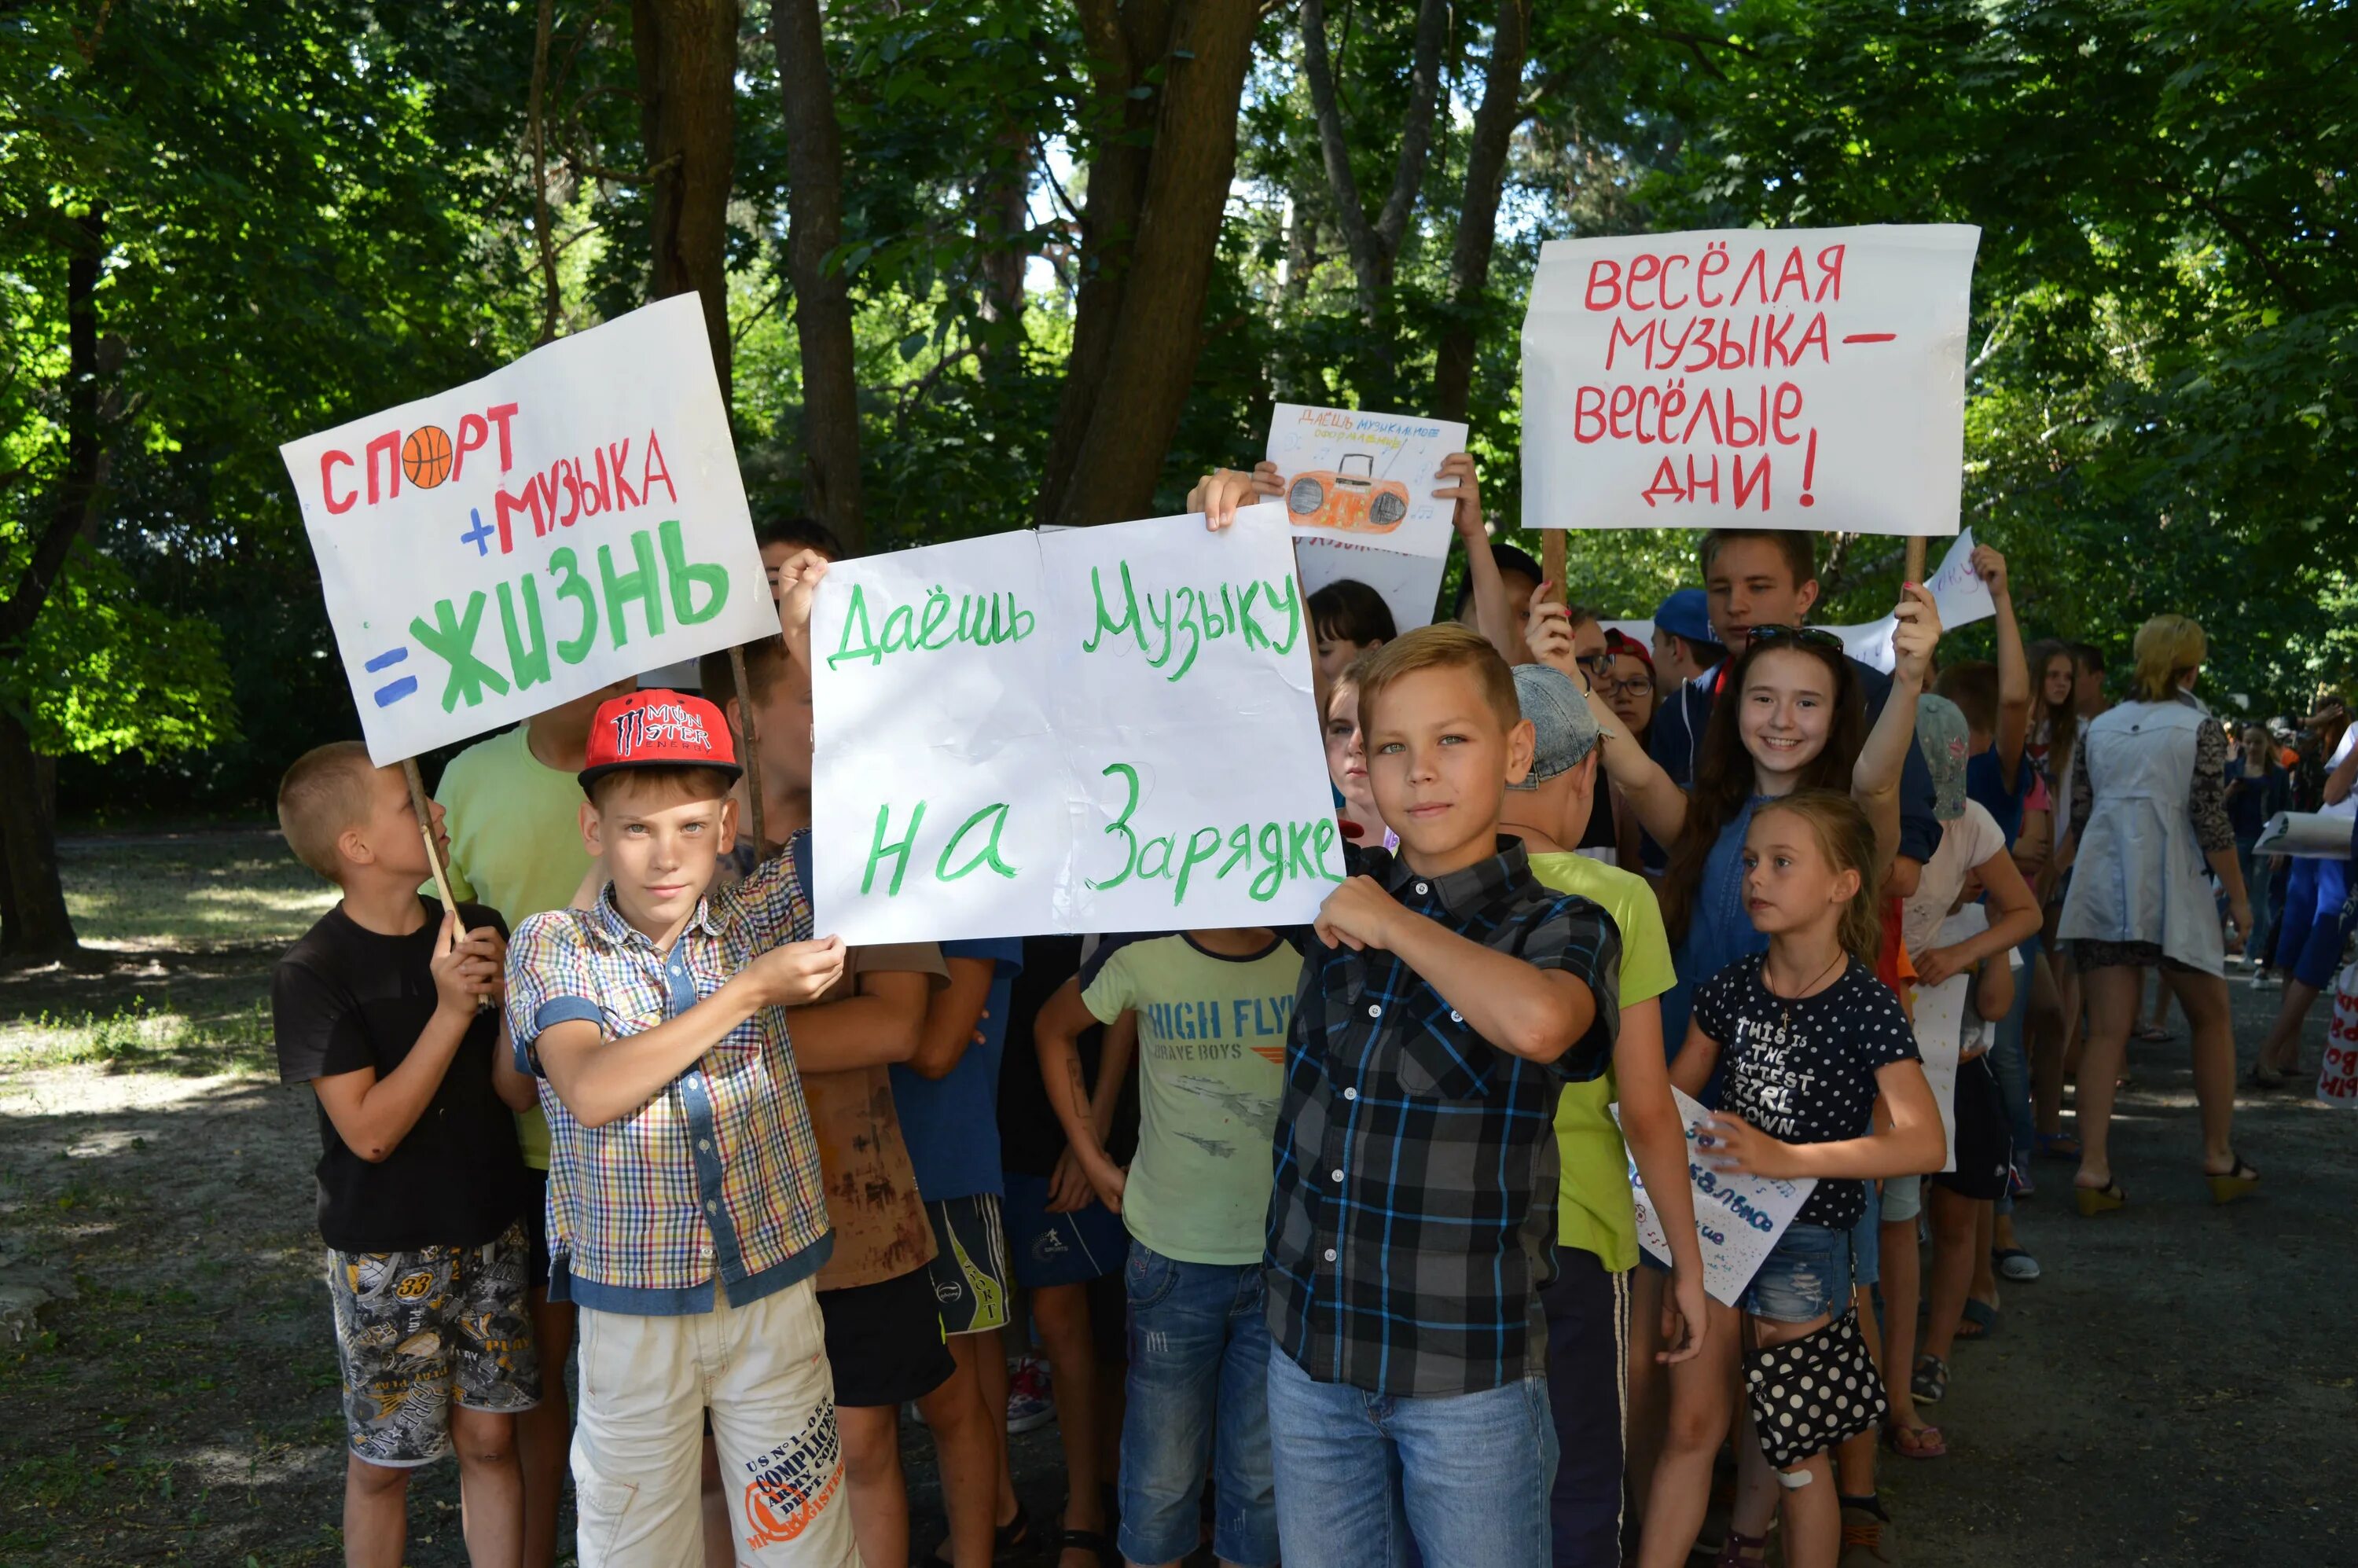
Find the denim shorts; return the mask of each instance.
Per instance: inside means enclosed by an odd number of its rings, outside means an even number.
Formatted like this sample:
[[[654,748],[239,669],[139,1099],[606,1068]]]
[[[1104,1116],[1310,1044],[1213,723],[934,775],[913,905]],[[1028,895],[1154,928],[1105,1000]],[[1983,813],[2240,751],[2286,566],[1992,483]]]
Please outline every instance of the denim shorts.
[[[1740,1305],[1751,1316],[1779,1323],[1804,1323],[1846,1311],[1853,1290],[1852,1238],[1849,1231],[1796,1222],[1789,1227],[1749,1282]]]

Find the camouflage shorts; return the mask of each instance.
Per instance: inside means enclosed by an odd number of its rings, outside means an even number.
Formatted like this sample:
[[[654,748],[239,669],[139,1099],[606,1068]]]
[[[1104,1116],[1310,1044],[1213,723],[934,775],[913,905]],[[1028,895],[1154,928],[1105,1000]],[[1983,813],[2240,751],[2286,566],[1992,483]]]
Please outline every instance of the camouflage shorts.
[[[527,1240],[520,1222],[488,1245],[380,1253],[330,1251],[328,1271],[351,1451],[362,1459],[384,1466],[406,1467],[427,1464],[449,1451],[449,1406],[495,1413],[519,1412],[538,1403],[541,1390],[525,1297]]]

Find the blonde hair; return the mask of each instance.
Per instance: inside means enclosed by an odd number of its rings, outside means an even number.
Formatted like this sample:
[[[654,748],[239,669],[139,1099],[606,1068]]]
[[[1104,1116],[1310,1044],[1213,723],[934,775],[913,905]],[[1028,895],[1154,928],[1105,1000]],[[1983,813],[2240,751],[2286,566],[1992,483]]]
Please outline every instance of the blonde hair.
[[[2136,633],[2132,648],[2135,661],[2134,692],[2139,701],[2168,702],[2179,690],[2184,676],[2203,664],[2207,652],[2207,640],[2200,624],[2189,617],[2167,612],[2148,620]]]
[[[1360,728],[1372,730],[1374,712],[1387,688],[1410,675],[1430,669],[1465,669],[1473,673],[1487,703],[1505,729],[1511,730],[1522,720],[1511,669],[1487,639],[1470,628],[1455,622],[1436,622],[1404,633],[1355,660],[1349,673],[1357,678]]]
[[[342,860],[336,844],[343,832],[364,820],[372,808],[371,785],[375,770],[363,742],[345,740],[316,747],[299,756],[283,775],[276,800],[280,828],[291,849],[305,865],[331,882],[341,882]]]
[[[1828,789],[1803,789],[1763,804],[1755,813],[1754,822],[1774,812],[1785,812],[1805,822],[1834,871],[1854,871],[1859,875],[1859,887],[1842,912],[1837,932],[1843,948],[1872,969],[1881,947],[1882,925],[1874,866],[1875,833],[1864,811],[1850,795]]]

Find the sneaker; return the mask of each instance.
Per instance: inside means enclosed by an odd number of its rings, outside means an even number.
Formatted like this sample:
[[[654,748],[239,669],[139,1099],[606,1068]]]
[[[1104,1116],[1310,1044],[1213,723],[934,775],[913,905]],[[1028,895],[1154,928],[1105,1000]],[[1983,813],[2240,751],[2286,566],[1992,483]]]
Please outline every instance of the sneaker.
[[[1055,1420],[1049,1369],[1042,1358],[1025,1356],[1011,1369],[1006,1415],[1007,1430],[1011,1435],[1033,1432]]]
[[[2008,1188],[2011,1195],[2017,1202],[2035,1197],[2036,1188],[2028,1169],[2017,1166],[2009,1167],[2008,1177]]]

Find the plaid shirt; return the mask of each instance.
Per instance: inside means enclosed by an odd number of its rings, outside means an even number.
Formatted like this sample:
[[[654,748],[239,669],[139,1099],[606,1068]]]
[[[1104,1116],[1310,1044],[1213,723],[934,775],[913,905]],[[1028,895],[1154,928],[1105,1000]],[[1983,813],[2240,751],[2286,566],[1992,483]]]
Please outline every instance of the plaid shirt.
[[[599,1310],[655,1316],[710,1311],[716,1279],[740,1306],[817,1273],[832,1247],[818,1156],[781,1010],[767,1009],[740,1025],[633,1115],[595,1129],[581,1127],[544,1079],[539,1096],[552,1132],[547,1207],[552,1261],[551,1295]],[[667,956],[622,919],[609,886],[592,910],[557,910],[530,916],[517,927],[508,951],[508,1016],[521,1069],[537,1071],[530,1048],[541,1032],[566,1020],[595,1022],[610,1041],[644,1032],[706,999],[763,950],[811,935],[811,905],[788,856],[778,856],[744,881],[708,893]]]
[[[1595,1022],[1555,1064],[1536,1064],[1489,1045],[1436,989],[1389,952],[1311,946],[1289,1042],[1286,1087],[1275,1134],[1275,1183],[1268,1224],[1268,1316],[1276,1343],[1314,1379],[1391,1395],[1444,1396],[1477,1392],[1543,1372],[1547,1340],[1539,1291],[1551,1279],[1559,1158],[1552,1122],[1563,1082],[1604,1072],[1617,1028],[1617,932],[1597,904],[1540,885],[1519,840],[1503,839],[1498,855],[1441,878],[1422,879],[1393,855],[1371,850],[1359,864],[1405,907],[1486,946],[1574,977],[1595,997]]]

